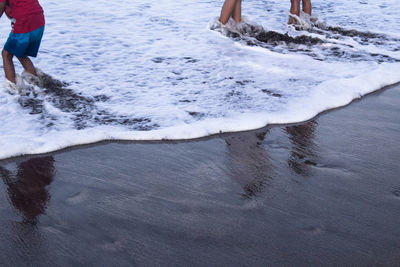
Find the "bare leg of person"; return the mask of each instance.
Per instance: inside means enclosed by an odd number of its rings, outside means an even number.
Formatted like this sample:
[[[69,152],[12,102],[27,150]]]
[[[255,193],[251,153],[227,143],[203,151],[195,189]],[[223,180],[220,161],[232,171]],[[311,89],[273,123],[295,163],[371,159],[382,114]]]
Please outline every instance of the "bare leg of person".
[[[232,16],[233,18],[236,22],[240,22],[241,20],[241,4],[242,0],[236,0],[235,3]]]
[[[235,6],[236,1],[234,0],[226,0],[222,8],[221,13],[219,20],[222,24],[226,24],[231,16],[234,8]]]
[[[3,49],[2,51],[3,65],[6,79],[14,83],[16,82],[15,77],[15,69],[13,61],[13,55],[11,54],[7,51]]]
[[[309,0],[302,0],[302,8],[303,12],[304,12],[311,16],[312,8],[311,1]]]
[[[300,0],[291,0],[291,4],[290,13],[298,16],[300,15]],[[296,20],[291,17],[289,17],[288,25],[289,24],[295,24]]]
[[[22,58],[18,58],[18,59],[22,65],[26,72],[27,72],[33,75],[37,76],[37,74],[34,66],[32,62],[29,58],[30,57],[26,56]]]

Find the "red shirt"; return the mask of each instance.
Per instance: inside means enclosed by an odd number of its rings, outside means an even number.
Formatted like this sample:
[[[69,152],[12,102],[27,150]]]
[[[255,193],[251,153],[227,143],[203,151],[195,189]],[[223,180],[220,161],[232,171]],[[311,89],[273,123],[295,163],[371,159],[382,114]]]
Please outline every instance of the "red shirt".
[[[15,19],[15,22],[13,26],[12,33],[25,33],[33,31],[45,25],[45,21],[42,7],[37,0],[8,0],[9,6],[6,8],[6,12],[7,16]],[[0,0],[0,2],[6,3],[7,0]]]

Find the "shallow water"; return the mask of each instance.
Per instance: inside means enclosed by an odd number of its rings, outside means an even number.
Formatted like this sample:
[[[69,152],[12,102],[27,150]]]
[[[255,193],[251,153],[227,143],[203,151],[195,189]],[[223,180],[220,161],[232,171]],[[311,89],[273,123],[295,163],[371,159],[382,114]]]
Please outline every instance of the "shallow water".
[[[351,2],[342,0],[314,2],[314,15],[325,25],[305,31],[295,31],[286,27],[288,3],[280,1],[243,1],[243,12],[249,24],[263,29],[264,34],[252,32],[237,36],[227,35],[210,29],[219,13],[222,1],[195,1],[189,5],[184,1],[140,1],[120,1],[109,8],[109,1],[71,1],[65,2],[47,1],[42,3],[46,14],[46,31],[39,56],[34,62],[44,71],[67,84],[49,89],[36,88],[37,93],[29,95],[12,95],[0,89],[0,147],[0,159],[17,155],[53,151],[64,147],[110,139],[140,140],[187,139],[205,136],[221,132],[255,129],[271,123],[283,123],[307,120],[324,110],[344,105],[364,94],[399,81],[400,53],[400,20],[396,12],[400,7],[399,1],[385,0],[378,3],[366,1]],[[7,26],[0,31],[5,40],[8,33]]]

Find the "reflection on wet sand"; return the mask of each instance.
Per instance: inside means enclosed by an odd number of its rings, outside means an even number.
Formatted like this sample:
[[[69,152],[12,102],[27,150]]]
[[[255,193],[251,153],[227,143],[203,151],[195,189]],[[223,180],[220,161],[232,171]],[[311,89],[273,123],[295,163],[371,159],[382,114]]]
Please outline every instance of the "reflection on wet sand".
[[[238,184],[240,184],[244,191],[242,196],[247,199],[251,199],[264,190],[269,181],[273,176],[275,168],[268,154],[268,148],[262,144],[269,130],[264,129],[257,132],[250,132],[236,133],[231,135],[227,135],[223,137],[227,145],[228,151],[228,156],[231,175]],[[316,121],[312,121],[300,125],[285,127],[284,131],[288,136],[291,145],[290,152],[288,159],[288,164],[291,170],[300,175],[305,176],[310,175],[311,167],[316,165],[317,150],[317,146],[313,140],[316,126],[318,125]]]
[[[44,213],[48,202],[50,198],[50,195],[46,187],[51,184],[54,176],[54,161],[53,157],[50,156],[46,157],[34,158],[19,164],[15,174],[6,169],[7,168],[0,167],[0,174],[7,188],[8,195],[13,206],[22,214],[24,223],[36,224],[38,216]]]
[[[285,127],[285,130],[288,135],[290,141],[292,146],[288,160],[288,164],[293,171],[297,174],[306,176],[310,174],[310,166],[316,166],[315,157],[317,156],[315,152],[317,147],[313,140],[315,133],[315,129],[317,125],[318,125],[316,121],[310,121],[310,122],[295,126]]]
[[[244,190],[242,196],[247,199],[251,199],[254,197],[264,189],[272,175],[273,168],[266,150],[263,148],[262,143],[268,130],[256,132],[249,132],[237,133],[225,136],[224,138],[227,144],[229,160],[232,161],[226,166],[231,166],[232,176],[236,182],[242,186]]]

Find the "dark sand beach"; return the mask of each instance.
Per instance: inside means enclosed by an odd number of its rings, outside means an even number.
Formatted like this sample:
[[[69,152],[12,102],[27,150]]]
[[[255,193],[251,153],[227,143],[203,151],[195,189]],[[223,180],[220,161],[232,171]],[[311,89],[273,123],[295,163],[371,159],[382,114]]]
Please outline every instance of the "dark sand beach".
[[[400,259],[400,85],[396,85],[363,98],[346,107],[327,112],[308,122],[289,126],[275,126],[248,132],[227,134],[192,141],[156,143],[109,142],[69,149],[45,155],[14,158],[0,161],[1,186],[0,191],[0,266],[7,266],[281,266],[377,266],[399,266]]]

